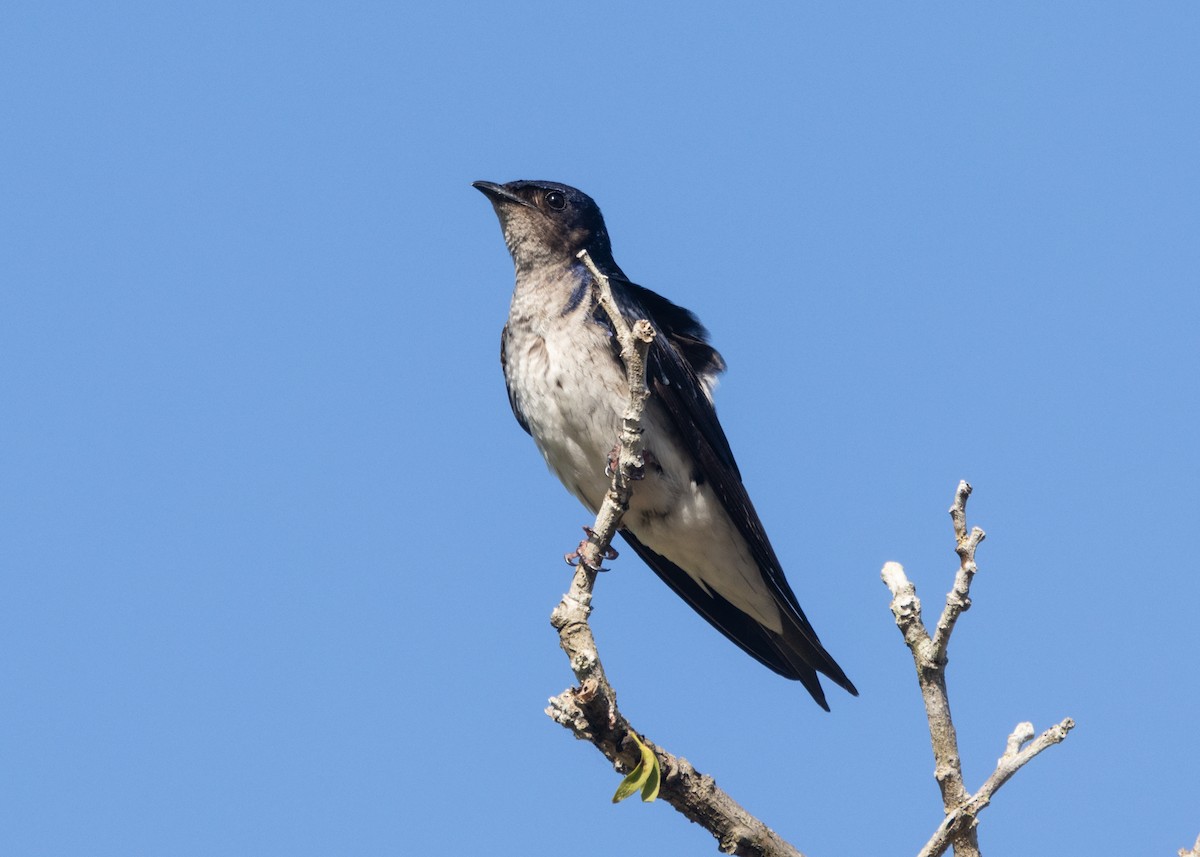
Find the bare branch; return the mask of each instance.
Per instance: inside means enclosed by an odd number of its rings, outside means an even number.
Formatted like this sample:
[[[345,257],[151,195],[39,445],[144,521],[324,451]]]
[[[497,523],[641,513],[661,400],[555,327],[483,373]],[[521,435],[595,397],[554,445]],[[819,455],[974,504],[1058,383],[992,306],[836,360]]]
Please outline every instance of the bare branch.
[[[949,814],[971,798],[963,780],[956,732],[951,716],[945,680],[945,654],[936,660],[934,645],[922,622],[920,600],[899,563],[890,562],[885,565],[881,576],[892,593],[891,610],[912,654],[925,707],[935,761],[935,778],[941,791],[945,813]],[[957,857],[971,857],[979,854],[977,838],[972,827],[959,836],[960,841],[955,843]]]
[[[975,550],[985,537],[985,532],[977,527],[968,533],[966,527],[966,502],[972,491],[971,486],[965,481],[960,481],[956,491],[955,499],[950,511],[956,535],[956,551],[960,559],[960,567],[956,575],[954,585],[947,597],[946,605],[940,618],[933,639],[933,658],[940,662],[944,661],[949,639],[958,617],[970,607],[969,589],[977,568],[975,562]]]
[[[992,795],[1022,767],[1048,747],[1062,742],[1075,725],[1073,718],[1066,718],[1058,724],[1048,729],[1032,741],[1034,730],[1032,723],[1026,722],[1019,724],[1009,739],[1005,752],[998,761],[996,769],[971,800],[980,810],[989,803]],[[1017,749],[1027,743],[1024,749]]]
[[[613,480],[586,542],[580,545],[580,560],[569,590],[550,616],[579,684],[550,699],[546,713],[581,739],[590,741],[611,761],[618,772],[627,773],[636,765],[641,754],[631,736],[637,733],[618,709],[615,691],[607,680],[588,621],[597,572],[632,496],[632,483],[643,468],[640,419],[648,393],[645,386],[645,359],[655,331],[645,319],[629,326],[613,299],[608,281],[583,250],[579,255],[595,279],[600,307],[608,314],[617,336],[629,380],[630,398],[625,412]],[[641,736],[641,740],[656,754],[663,773],[660,796],[687,818],[713,833],[722,852],[750,857],[804,857],[800,853],[716,786],[714,779],[695,770],[690,764]]]
[[[1049,729],[1022,750],[1018,749],[1033,738],[1034,731],[1032,724],[1027,722],[1019,724],[1009,737],[1006,750],[998,761],[996,769],[976,794],[962,806],[947,815],[933,836],[920,853],[918,857],[932,857],[943,853],[963,831],[975,827],[978,822],[978,814],[989,804],[994,793],[1031,759],[1052,745],[1062,742],[1075,724],[1071,718],[1066,718],[1059,724]]]
[[[1069,717],[1034,740],[1034,729],[1031,723],[1020,723],[1008,738],[1006,748],[991,776],[974,795],[968,793],[963,781],[956,733],[951,718],[945,679],[948,642],[960,615],[970,607],[970,586],[976,572],[975,551],[986,535],[979,527],[967,530],[966,503],[972,489],[964,480],[958,486],[950,512],[956,536],[956,551],[961,562],[932,639],[922,622],[920,603],[913,586],[898,563],[886,563],[881,575],[892,594],[891,609],[913,657],[925,705],[935,759],[935,775],[942,793],[945,818],[929,841],[919,853],[919,857],[937,857],[953,845],[957,857],[976,857],[980,854],[977,833],[978,814],[989,804],[994,793],[1031,759],[1050,746],[1062,742],[1075,724]]]

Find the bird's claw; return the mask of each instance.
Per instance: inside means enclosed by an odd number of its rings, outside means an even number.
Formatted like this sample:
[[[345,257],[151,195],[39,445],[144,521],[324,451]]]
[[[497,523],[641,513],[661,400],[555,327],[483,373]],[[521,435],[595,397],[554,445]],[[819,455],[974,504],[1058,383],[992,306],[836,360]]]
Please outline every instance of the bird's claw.
[[[574,551],[564,554],[564,560],[569,566],[576,567],[581,564],[586,564],[585,552],[593,546],[591,540],[595,535],[594,530],[584,525],[583,529],[589,538],[582,540]],[[619,555],[616,549],[609,545],[602,556],[603,560],[611,561],[617,559]],[[602,567],[589,567],[598,572],[607,571]]]
[[[620,443],[618,442],[608,454],[605,471],[605,476],[611,479],[617,470],[619,463]]]
[[[641,456],[641,464],[633,469],[630,475],[633,480],[640,480],[644,479],[647,467],[653,467],[661,472],[661,468],[652,452],[648,449],[643,449]]]
[[[646,467],[651,466],[658,467],[656,459],[649,450],[643,449],[641,457],[642,463],[630,469],[629,478],[637,482],[644,479]],[[617,471],[619,465],[620,447],[619,441],[609,453],[606,464],[605,476],[611,479]]]

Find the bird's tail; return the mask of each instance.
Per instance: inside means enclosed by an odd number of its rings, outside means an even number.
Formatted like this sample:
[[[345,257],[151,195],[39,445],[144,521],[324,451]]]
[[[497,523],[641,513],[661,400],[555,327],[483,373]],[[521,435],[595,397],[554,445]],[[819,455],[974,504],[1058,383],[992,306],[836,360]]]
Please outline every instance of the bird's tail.
[[[782,674],[801,682],[821,707],[828,711],[829,707],[818,677],[818,672],[826,676],[854,696],[858,696],[858,691],[842,669],[825,649],[801,611],[798,616],[783,615],[783,634],[775,638],[777,651],[781,659],[791,669],[786,672],[779,670]]]

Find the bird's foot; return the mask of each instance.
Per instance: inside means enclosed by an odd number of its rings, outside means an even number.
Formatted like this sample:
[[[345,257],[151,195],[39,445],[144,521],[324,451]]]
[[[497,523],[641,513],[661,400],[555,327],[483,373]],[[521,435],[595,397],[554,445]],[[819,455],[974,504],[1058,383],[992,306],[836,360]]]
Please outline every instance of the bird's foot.
[[[582,540],[574,551],[564,555],[565,562],[570,566],[575,567],[582,563],[586,564],[586,554],[591,552],[593,545],[591,541],[595,534],[592,528],[586,526],[582,527],[588,538]],[[618,558],[618,552],[610,544],[601,559],[611,561]],[[597,572],[608,570],[598,566],[591,567]]]
[[[619,464],[620,442],[618,441],[609,453],[607,459],[605,471],[605,476],[611,478],[617,471]]]
[[[631,469],[630,478],[636,481],[643,480],[647,466],[652,466],[661,471],[656,459],[648,449],[642,449],[642,464]],[[620,443],[618,442],[609,453],[604,474],[610,479],[617,470],[619,465]]]

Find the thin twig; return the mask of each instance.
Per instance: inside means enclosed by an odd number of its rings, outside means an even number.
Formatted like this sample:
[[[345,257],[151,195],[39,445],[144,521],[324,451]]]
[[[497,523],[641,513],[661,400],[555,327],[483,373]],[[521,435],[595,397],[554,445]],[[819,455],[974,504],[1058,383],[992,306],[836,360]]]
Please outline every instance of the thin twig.
[[[1018,725],[1010,737],[1006,751],[998,761],[996,769],[979,790],[966,803],[947,815],[934,835],[919,853],[918,857],[934,857],[943,853],[963,831],[977,826],[979,813],[989,804],[994,793],[1022,767],[1047,748],[1063,741],[1075,724],[1071,718],[1067,718],[1044,732],[1039,737],[1023,749],[1017,749],[1033,738],[1033,725],[1027,722]]]
[[[800,857],[804,856],[717,787],[712,778],[695,770],[686,760],[673,755],[636,733],[617,707],[616,695],[605,674],[588,621],[597,571],[631,499],[633,482],[643,467],[640,418],[648,395],[645,385],[645,359],[655,331],[646,319],[629,326],[615,303],[608,281],[584,251],[578,255],[595,278],[598,303],[609,317],[618,338],[629,381],[630,397],[623,419],[617,464],[613,469],[613,479],[586,543],[580,546],[580,559],[570,589],[550,616],[579,684],[550,699],[546,713],[581,739],[590,741],[611,761],[618,772],[627,773],[638,763],[640,752],[630,737],[635,734],[656,754],[663,774],[659,796],[690,820],[712,832],[722,852],[750,857]]]
[[[975,551],[986,535],[982,529],[975,527],[968,533],[966,525],[966,503],[973,488],[965,481],[960,481],[956,491],[954,502],[950,510],[956,537],[956,551],[960,559],[960,567],[956,574],[954,585],[947,597],[946,605],[938,622],[933,639],[933,658],[938,662],[944,662],[950,636],[959,616],[971,607],[969,591],[977,567],[975,563]]]

